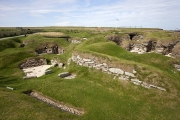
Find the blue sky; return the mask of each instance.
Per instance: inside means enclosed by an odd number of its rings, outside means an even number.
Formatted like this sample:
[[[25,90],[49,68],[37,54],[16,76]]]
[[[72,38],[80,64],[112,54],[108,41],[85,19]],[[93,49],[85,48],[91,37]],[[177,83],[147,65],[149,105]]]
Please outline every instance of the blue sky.
[[[100,26],[114,27],[127,26],[137,26],[158,28],[167,29],[180,29],[180,0],[0,0],[0,26],[7,26],[5,27],[14,26],[12,27],[21,26],[88,26],[93,26],[91,27]]]

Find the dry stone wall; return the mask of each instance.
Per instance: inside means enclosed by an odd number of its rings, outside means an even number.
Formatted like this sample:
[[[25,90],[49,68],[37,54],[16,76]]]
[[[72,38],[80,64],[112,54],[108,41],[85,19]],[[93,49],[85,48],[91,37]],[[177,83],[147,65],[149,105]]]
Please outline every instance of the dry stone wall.
[[[137,70],[136,72],[133,68],[132,72],[126,71],[119,67],[113,67],[107,63],[101,63],[95,59],[94,59],[95,57],[88,58],[90,57],[85,58],[77,54],[73,54],[71,60],[72,58],[72,61],[76,63],[78,65],[87,67],[92,68],[94,68],[98,70],[102,70],[101,71],[114,76],[120,80],[123,80],[131,82],[136,85],[141,85],[143,87],[150,89],[150,88],[154,88],[164,91],[166,91],[166,89],[161,87],[150,84],[147,83],[139,80],[136,76]]]
[[[62,103],[60,103],[45,96],[37,92],[33,91],[32,91],[29,93],[30,95],[31,96],[44,102],[58,108],[62,110],[73,114],[80,115],[80,116],[84,114],[84,111],[73,107],[70,107]]]

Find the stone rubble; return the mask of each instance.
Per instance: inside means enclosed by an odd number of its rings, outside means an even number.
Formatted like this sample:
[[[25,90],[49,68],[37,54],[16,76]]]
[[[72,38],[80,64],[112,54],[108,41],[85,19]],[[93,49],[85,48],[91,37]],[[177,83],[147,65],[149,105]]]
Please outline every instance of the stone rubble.
[[[47,65],[47,63],[46,59],[42,58],[31,58],[33,59],[29,59],[19,65],[20,69],[30,68],[31,67],[35,67],[43,65]]]
[[[150,89],[150,88],[154,88],[158,89],[162,91],[166,91],[166,89],[164,89],[164,88],[149,84],[145,82],[141,81],[140,80],[136,78],[135,74],[138,72],[134,70],[132,70],[132,73],[125,71],[120,68],[115,68],[110,66],[109,67],[107,63],[98,63],[95,59],[94,61],[94,57],[90,58],[83,58],[79,55],[75,56],[76,55],[72,55],[72,58],[71,58],[73,62],[74,62],[78,65],[87,67],[92,68],[96,68],[94,69],[100,70],[108,74],[110,74],[114,75],[114,79],[119,78],[117,79],[122,80],[129,81],[136,85],[141,85],[142,87]]]
[[[84,111],[76,108],[74,107],[70,107],[64,104],[51,99],[37,92],[33,91],[31,91],[30,96],[31,96],[46,103],[51,105],[64,111],[74,114],[81,116],[84,114]]]

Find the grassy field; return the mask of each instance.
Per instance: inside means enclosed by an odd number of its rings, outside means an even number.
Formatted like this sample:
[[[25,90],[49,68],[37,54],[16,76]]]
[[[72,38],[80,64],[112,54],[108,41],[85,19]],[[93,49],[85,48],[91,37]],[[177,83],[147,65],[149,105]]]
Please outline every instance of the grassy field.
[[[180,119],[179,110],[180,112],[180,73],[173,68],[172,63],[179,63],[179,60],[166,57],[162,55],[153,53],[140,55],[129,52],[112,42],[107,41],[105,37],[106,35],[111,34],[112,31],[100,32],[89,29],[67,29],[57,28],[55,29],[44,29],[47,31],[61,32],[69,36],[73,39],[74,38],[82,39],[84,37],[89,38],[80,44],[70,44],[66,39],[60,38],[46,38],[41,35],[34,34],[23,37],[0,41],[0,120],[17,120],[21,119],[32,120],[32,119],[39,120],[49,119],[54,120],[102,120],[119,120],[123,119],[128,120],[136,120],[134,119],[143,120],[176,120]],[[35,50],[37,48],[44,43],[55,43],[64,48],[66,53],[60,55],[50,54],[52,55],[45,54],[40,56],[50,60],[54,57],[58,57],[62,63],[67,64],[67,61],[71,56],[73,52],[80,52],[108,58],[120,64],[132,64],[137,70],[139,79],[144,81],[165,87],[167,90],[166,92],[153,89],[150,90],[133,84],[129,82],[113,79],[113,76],[91,68],[91,69],[85,67],[79,66],[72,62],[66,69],[61,69],[57,67],[51,68],[54,73],[37,78],[27,80],[23,80],[24,72],[17,66],[24,60],[33,57],[37,57]],[[83,116],[79,116],[68,113],[48,105],[23,93],[25,90],[35,90],[56,100],[85,110],[85,114]],[[58,77],[58,73],[68,71],[77,75],[76,79],[68,80]],[[19,48],[20,43],[26,43],[25,48]],[[150,36],[155,36],[158,40],[160,35],[153,35],[149,32]],[[13,91],[6,88],[7,86],[15,88]],[[129,31],[125,29],[122,31]]]

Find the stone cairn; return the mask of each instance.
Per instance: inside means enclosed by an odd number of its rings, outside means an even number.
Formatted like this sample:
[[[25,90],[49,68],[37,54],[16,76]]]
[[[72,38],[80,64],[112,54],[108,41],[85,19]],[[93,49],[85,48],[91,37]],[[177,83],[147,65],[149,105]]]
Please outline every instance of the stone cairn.
[[[122,80],[129,81],[136,85],[141,85],[142,87],[150,89],[150,88],[154,88],[158,89],[162,91],[166,91],[166,89],[161,87],[160,87],[150,84],[147,83],[139,80],[135,75],[137,73],[134,69],[132,72],[131,74],[131,72],[127,72],[121,69],[122,68],[117,68],[109,66],[107,63],[103,63],[99,64],[98,61],[97,62],[94,58],[96,57],[88,58],[83,58],[79,55],[72,55],[72,61],[81,66],[89,67],[90,68],[94,68],[98,70],[100,70],[105,73],[114,75],[114,78],[118,77],[119,80]]]
[[[82,116],[84,113],[84,111],[80,109],[73,107],[68,106],[63,103],[61,103],[45,96],[35,91],[30,91],[32,92],[28,93],[29,95],[37,99],[42,101],[55,107],[67,112],[78,115]]]

